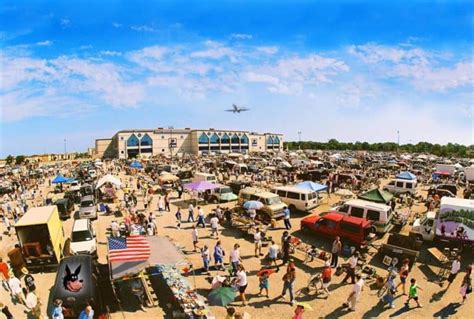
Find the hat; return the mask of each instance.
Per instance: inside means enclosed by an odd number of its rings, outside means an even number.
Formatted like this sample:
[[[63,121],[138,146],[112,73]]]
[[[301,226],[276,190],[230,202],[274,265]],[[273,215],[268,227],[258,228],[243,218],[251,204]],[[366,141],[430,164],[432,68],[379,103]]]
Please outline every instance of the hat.
[[[22,267],[21,270],[22,273],[26,275],[27,274],[29,273],[27,268],[26,267]]]

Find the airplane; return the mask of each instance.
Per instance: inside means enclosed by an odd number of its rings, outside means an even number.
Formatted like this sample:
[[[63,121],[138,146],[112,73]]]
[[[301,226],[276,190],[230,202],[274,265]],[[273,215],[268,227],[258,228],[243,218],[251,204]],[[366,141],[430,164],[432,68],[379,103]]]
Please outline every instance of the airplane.
[[[232,104],[232,109],[230,109],[224,110],[228,112],[239,113],[246,111],[247,111],[251,110],[247,108],[241,108],[236,105],[237,104]]]

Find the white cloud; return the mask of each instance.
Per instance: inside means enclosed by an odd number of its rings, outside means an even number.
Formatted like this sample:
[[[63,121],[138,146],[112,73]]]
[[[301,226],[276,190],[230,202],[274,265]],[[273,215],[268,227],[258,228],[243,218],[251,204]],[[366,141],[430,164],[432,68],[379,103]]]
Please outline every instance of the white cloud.
[[[190,56],[197,58],[220,59],[225,57],[230,58],[231,62],[236,62],[240,54],[239,52],[229,47],[220,44],[220,43],[212,41],[206,41],[205,43],[208,49],[196,51],[191,53]]]
[[[250,34],[240,33],[234,33],[229,36],[233,39],[242,40],[246,40],[251,39],[254,37]]]
[[[118,28],[122,27],[123,25],[122,24],[117,22],[113,22],[112,25],[113,27]]]
[[[60,24],[62,28],[66,28],[70,26],[71,22],[70,19],[66,18],[62,18],[61,20],[60,18]]]
[[[260,46],[262,47],[258,47],[255,49],[259,52],[270,55],[276,54],[279,50],[278,47],[274,46]]]
[[[113,57],[122,56],[122,52],[107,50],[103,51],[101,51],[100,54],[105,56],[109,56]]]
[[[386,46],[374,44],[365,44],[367,45],[351,46],[348,48],[348,52],[367,64],[374,67],[377,72],[378,76],[383,77],[406,79],[410,80],[417,88],[430,91],[441,92],[451,89],[463,87],[468,87],[474,84],[474,61],[458,61],[453,64],[449,64],[443,61],[450,55],[428,52],[420,48],[396,46]]]
[[[90,45],[82,45],[78,48],[81,50],[89,50],[93,48],[93,46],[89,44]]]
[[[146,25],[134,25],[130,27],[133,30],[139,32],[144,32],[153,33],[158,32],[158,28],[157,30],[154,26]]]
[[[53,41],[47,40],[43,41],[41,41],[36,43],[36,45],[41,46],[51,46],[53,43]]]

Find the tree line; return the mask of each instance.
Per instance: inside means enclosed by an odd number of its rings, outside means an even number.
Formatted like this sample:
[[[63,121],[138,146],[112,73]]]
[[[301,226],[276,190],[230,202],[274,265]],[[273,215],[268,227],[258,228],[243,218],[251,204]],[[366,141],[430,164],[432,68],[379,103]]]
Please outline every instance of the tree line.
[[[335,139],[331,139],[327,142],[305,141],[298,142],[292,141],[284,142],[284,148],[290,150],[306,149],[321,150],[332,150],[367,151],[375,151],[396,152],[396,151],[412,153],[427,153],[439,156],[472,157],[474,157],[474,145],[468,146],[455,143],[449,143],[445,145],[433,144],[426,142],[420,142],[416,144],[407,144],[399,145],[396,143],[390,142],[378,143],[358,142],[352,143],[340,142]]]

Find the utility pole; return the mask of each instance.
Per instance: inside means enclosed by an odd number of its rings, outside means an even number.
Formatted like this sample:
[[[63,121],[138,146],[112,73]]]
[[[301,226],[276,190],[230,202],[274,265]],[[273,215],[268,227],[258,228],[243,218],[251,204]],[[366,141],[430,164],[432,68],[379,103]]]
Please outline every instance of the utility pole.
[[[67,158],[67,141],[65,137],[64,139],[64,154],[66,160]]]
[[[397,130],[397,146],[398,144],[397,149],[397,153],[401,152],[400,151],[400,132],[401,131]]]
[[[298,131],[299,139],[299,145],[298,143],[299,147],[299,150],[301,150],[301,136],[302,132],[300,131]]]

